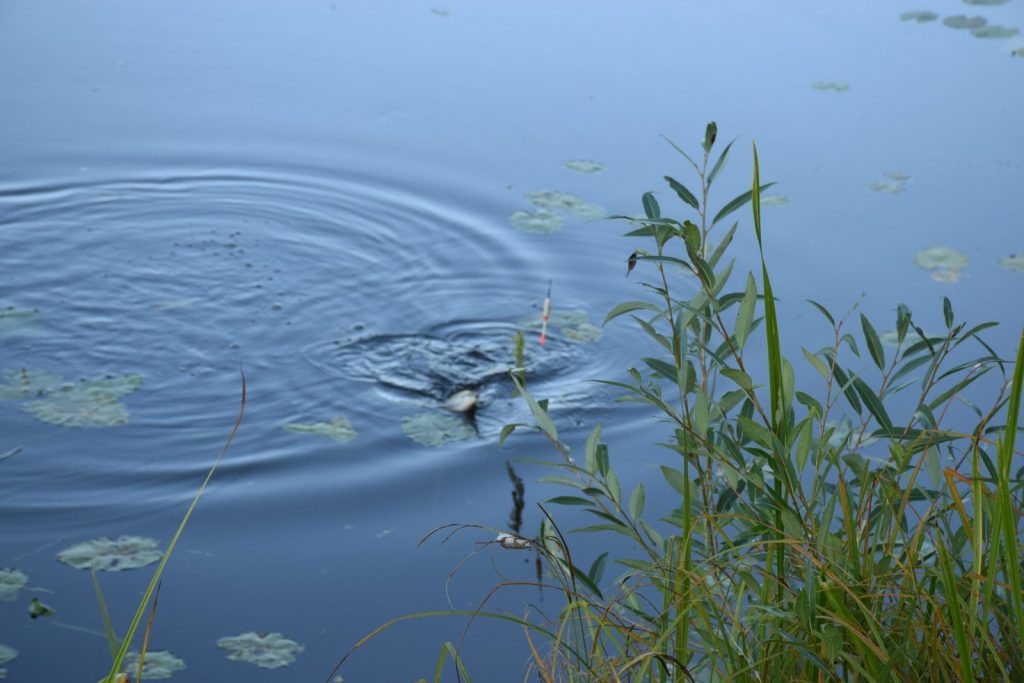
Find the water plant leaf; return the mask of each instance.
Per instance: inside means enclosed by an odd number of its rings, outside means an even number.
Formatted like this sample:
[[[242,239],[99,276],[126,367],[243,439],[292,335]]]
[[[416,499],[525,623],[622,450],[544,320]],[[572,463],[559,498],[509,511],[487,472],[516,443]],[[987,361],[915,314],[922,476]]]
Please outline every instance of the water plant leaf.
[[[824,90],[839,92],[845,92],[851,88],[848,84],[840,82],[831,82],[817,81],[812,84],[812,89],[826,91]]]
[[[900,194],[906,190],[911,176],[900,172],[888,171],[883,174],[883,180],[870,182],[865,184],[868,189],[877,192],[883,192],[891,194]]]
[[[933,279],[940,282],[955,283],[960,279],[961,272],[967,267],[969,260],[967,256],[953,248],[942,246],[936,246],[918,252],[914,257],[914,261],[917,266],[930,272]]]
[[[158,680],[171,678],[174,672],[184,670],[186,666],[184,661],[169,651],[161,650],[146,652],[141,678],[148,680]],[[136,652],[129,652],[124,659],[126,670],[137,670],[140,658],[140,654]]]
[[[0,642],[0,664],[4,664],[17,658],[18,654],[17,650]],[[6,670],[1,668],[0,669],[0,678],[3,678],[6,674]]]
[[[606,217],[606,212],[602,207],[585,201],[579,197],[570,193],[554,190],[540,190],[527,192],[524,197],[536,207],[550,211],[564,211],[584,219],[599,219]]]
[[[0,310],[0,335],[14,332],[24,327],[33,321],[38,314],[38,310],[34,310],[19,309],[12,306],[8,306]]]
[[[51,388],[59,384],[64,378],[60,375],[33,369],[23,368],[19,370],[6,370],[2,372],[4,381],[0,386],[0,399],[17,399],[42,396]]]
[[[303,423],[289,423],[284,425],[284,429],[292,432],[310,434],[331,438],[342,443],[348,442],[356,437],[357,433],[348,419],[342,415],[325,422]]]
[[[403,431],[408,438],[423,445],[435,447],[441,446],[447,443],[474,439],[477,435],[472,425],[463,417],[447,413],[433,411],[403,418],[401,425]]]
[[[119,398],[138,389],[143,380],[141,375],[135,375],[109,376],[99,379],[85,379],[73,384],[64,385],[47,393],[44,398],[26,403],[22,408],[41,421],[65,427],[90,427],[99,428],[125,425],[130,417],[127,408],[120,402]]]
[[[77,544],[59,552],[56,558],[61,562],[78,569],[102,571],[120,571],[142,567],[158,562],[162,555],[156,540],[144,537],[125,535],[113,540],[107,537],[102,537]]]
[[[993,6],[1006,4],[1010,0],[962,0],[966,4],[972,5],[989,6]]]
[[[259,667],[275,669],[287,666],[293,663],[297,654],[304,650],[304,646],[276,632],[266,633],[247,632],[235,636],[223,637],[217,641],[217,646],[228,651],[228,659],[235,661],[241,661],[250,663]]]
[[[972,36],[985,39],[1004,39],[1014,37],[1020,33],[1020,29],[1013,27],[1008,27],[1000,25],[987,25],[982,27],[974,28],[970,30]]]
[[[563,166],[568,170],[580,173],[591,174],[597,173],[603,171],[605,167],[599,162],[587,160],[571,160],[564,162]]]
[[[958,29],[967,29],[969,30],[981,28],[987,25],[987,21],[984,17],[978,16],[968,17],[962,14],[945,17],[942,23],[949,28]]]
[[[565,222],[563,217],[551,211],[544,209],[540,209],[536,211],[525,211],[521,210],[513,212],[509,217],[509,222],[512,226],[524,231],[544,234],[561,230]]]
[[[1024,272],[1024,253],[1019,253],[1017,254],[1012,254],[999,260],[998,265],[1006,269]]]
[[[18,569],[14,568],[4,568],[0,570],[0,601],[16,601],[19,591],[27,584],[28,576]]]
[[[908,11],[900,15],[900,19],[903,21],[914,21],[918,23],[924,23],[937,20],[940,17],[937,13],[929,11]]]

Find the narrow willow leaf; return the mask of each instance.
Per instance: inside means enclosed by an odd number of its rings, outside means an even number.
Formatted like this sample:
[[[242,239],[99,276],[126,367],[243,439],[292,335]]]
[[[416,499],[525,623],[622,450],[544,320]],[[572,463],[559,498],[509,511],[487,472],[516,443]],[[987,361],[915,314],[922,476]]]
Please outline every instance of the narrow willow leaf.
[[[943,297],[943,306],[944,318],[947,329],[953,327],[954,317],[951,301],[948,297]]]
[[[626,313],[638,310],[648,310],[659,314],[662,312],[659,307],[649,302],[643,301],[628,301],[613,307],[606,316],[602,324],[605,325],[612,320]]]
[[[512,378],[520,394],[526,402],[534,418],[537,422],[537,426],[545,433],[552,442],[559,443],[557,429],[545,410],[531,394],[527,391],[522,379],[512,374]]]
[[[812,430],[813,420],[810,418],[806,418],[798,425],[798,435],[795,460],[798,469],[802,471],[805,467],[813,444],[813,435]]]
[[[735,326],[735,337],[740,350],[744,347],[752,325],[757,296],[756,283],[752,274],[748,272],[748,276],[744,293],[737,314]]]
[[[732,145],[735,140],[729,142],[722,152],[719,156],[707,178],[707,184],[709,188],[725,164],[728,154]]]
[[[753,382],[750,376],[745,372],[729,367],[723,367],[720,372],[724,376],[736,383],[742,389],[748,394],[753,393]]]
[[[618,506],[621,506],[622,500],[621,487],[617,476],[613,470],[610,469],[604,474],[609,496],[614,503]]]
[[[813,300],[809,299],[807,301],[819,310],[829,323],[835,328],[835,321],[833,317],[825,307],[819,303]]]
[[[865,406],[886,433],[892,436],[893,430],[893,426],[890,418],[882,402],[865,382],[859,377],[853,378],[853,386],[863,401]]]
[[[727,216],[752,200],[753,189],[738,196],[726,204],[715,216],[711,224],[714,225]],[[777,183],[770,182],[759,186],[759,192],[762,192]]]
[[[590,506],[594,504],[593,500],[576,496],[570,496],[565,495],[553,497],[547,500],[548,503],[563,505],[582,506]]]
[[[771,449],[773,445],[773,436],[770,430],[759,424],[743,416],[738,416],[736,424],[741,434],[761,446],[767,449]]]
[[[682,495],[687,496],[688,482],[684,473],[676,469],[663,465],[660,468],[665,479],[676,491]]]
[[[711,256],[708,260],[709,264],[713,267],[717,267],[717,263],[728,248],[734,236],[739,223],[735,221],[726,233],[722,240],[715,248]]]
[[[519,427],[529,426],[521,423],[511,423],[503,426],[499,434],[498,445],[500,449],[506,439],[510,435]]]
[[[596,449],[596,455],[597,469],[600,476],[607,476],[609,472],[609,457],[607,444],[602,443],[598,443]]]
[[[822,376],[826,381],[830,378],[831,372],[828,366],[819,358],[805,348],[801,347],[801,350],[804,356],[808,361]]]
[[[664,176],[664,178],[680,198],[683,201],[699,212],[700,207],[697,199],[690,190],[676,180],[669,176]]]
[[[906,336],[911,320],[911,311],[907,306],[901,303],[897,307],[897,327],[896,325],[898,343],[902,344]]]
[[[601,425],[599,424],[593,428],[588,436],[585,447],[585,467],[588,472],[595,475],[598,471],[597,466],[597,448],[600,443],[601,433]]]
[[[654,196],[651,192],[645,192],[642,198],[643,208],[648,219],[658,219],[661,217],[659,204]]]
[[[696,162],[680,147],[671,140],[663,135],[662,137],[679,153],[688,160],[695,170],[699,172],[700,168]]]
[[[629,512],[631,517],[635,520],[641,518],[645,505],[645,493],[643,485],[638,483],[631,494],[629,502]]]
[[[717,124],[713,121],[707,124],[706,128],[704,144],[703,146],[705,153],[709,153],[717,137]]]
[[[594,585],[599,584],[603,576],[609,552],[604,552],[595,559],[588,572],[588,576]]]
[[[885,363],[884,350],[875,328],[871,324],[867,317],[863,313],[860,315],[864,337],[871,357],[876,366],[881,370],[884,370]]]
[[[652,369],[656,375],[673,382],[677,381],[678,376],[676,367],[671,364],[659,359],[648,357],[644,357],[640,359]]]

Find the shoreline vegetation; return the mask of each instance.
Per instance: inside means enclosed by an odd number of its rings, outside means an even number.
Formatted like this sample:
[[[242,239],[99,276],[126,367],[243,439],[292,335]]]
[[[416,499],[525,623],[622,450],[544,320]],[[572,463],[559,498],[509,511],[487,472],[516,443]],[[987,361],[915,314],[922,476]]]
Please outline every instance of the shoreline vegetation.
[[[541,399],[531,395],[522,376],[512,377],[535,422],[506,425],[498,445],[515,432],[540,433],[560,457],[544,481],[565,491],[540,506],[542,521],[536,537],[500,529],[484,542],[537,556],[537,586],[562,595],[558,616],[486,611],[493,594],[523,582],[497,584],[476,610],[408,615],[389,621],[355,644],[330,674],[328,682],[360,647],[403,620],[447,616],[506,621],[524,638],[529,657],[520,678],[525,681],[1024,681],[1024,593],[1021,576],[1022,462],[1015,445],[1024,375],[1024,332],[1014,361],[1002,359],[980,335],[996,323],[969,324],[956,318],[949,298],[942,298],[943,332],[926,333],[903,303],[896,308],[893,334],[881,334],[864,314],[837,316],[811,299],[828,332],[825,346],[801,349],[801,359],[782,357],[780,325],[762,244],[761,193],[772,184],[762,184],[754,145],[752,187],[710,214],[710,191],[735,141],[714,156],[717,125],[706,126],[701,155],[695,158],[669,141],[693,168],[696,192],[674,178],[664,177],[690,217],[682,220],[665,215],[652,192],[642,195],[642,217],[616,216],[633,227],[626,235],[648,241],[627,259],[650,296],[613,307],[604,324],[623,317],[650,336],[660,355],[640,358],[625,381],[608,381],[632,401],[652,407],[674,432],[662,446],[673,454],[675,465],[661,465],[656,500],[675,499],[675,506],[655,510],[642,483],[624,492],[599,425],[593,428],[575,460]],[[730,286],[734,263],[727,255],[739,223],[725,220],[749,203],[760,253],[761,269]],[[431,681],[451,670],[460,681],[473,680],[458,643],[442,643]],[[573,553],[573,537],[599,534],[605,547],[628,548],[584,559]],[[577,508],[593,521],[582,529],[562,530],[557,523],[559,507]],[[481,532],[479,525],[453,524],[433,531],[424,540],[468,530]],[[813,369],[814,386],[797,385],[794,361]],[[767,354],[767,371],[749,359]]]

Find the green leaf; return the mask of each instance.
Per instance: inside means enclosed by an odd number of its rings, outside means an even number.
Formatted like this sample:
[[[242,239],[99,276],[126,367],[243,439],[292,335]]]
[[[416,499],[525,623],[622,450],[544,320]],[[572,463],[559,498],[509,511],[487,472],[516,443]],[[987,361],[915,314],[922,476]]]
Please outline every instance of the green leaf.
[[[807,301],[811,304],[817,308],[833,327],[835,327],[835,321],[833,317],[825,307],[814,300],[808,299]]]
[[[697,199],[690,190],[670,176],[664,176],[664,178],[680,198],[683,201],[699,212],[699,203]]]
[[[860,317],[864,336],[872,360],[879,369],[884,371],[885,362],[884,351],[883,347],[877,333],[866,316],[862,313]]]
[[[687,490],[689,485],[686,476],[679,470],[664,465],[660,467],[663,475],[672,488],[682,495],[687,495]]]
[[[673,382],[678,382],[678,375],[676,367],[662,360],[649,357],[644,357],[640,359],[650,367],[655,373],[655,374]]]
[[[642,197],[642,202],[645,213],[648,219],[658,219],[661,217],[659,204],[651,192],[646,192]]]
[[[587,438],[585,449],[585,469],[592,474],[596,474],[598,470],[597,463],[597,451],[601,436],[601,425],[597,424]]]
[[[548,499],[548,503],[563,505],[584,506],[589,506],[594,504],[593,500],[576,496],[557,496],[552,498]]]
[[[948,297],[943,297],[943,306],[944,318],[947,329],[953,327],[954,317],[951,301]]]
[[[604,552],[595,559],[587,573],[592,583],[595,585],[599,584],[603,576],[609,552]]]
[[[864,402],[865,406],[878,422],[881,427],[890,435],[893,433],[893,426],[890,418],[887,413],[882,402],[870,388],[860,377],[853,378],[853,386]]]
[[[706,182],[709,188],[720,171],[723,167],[731,147],[735,140],[730,142],[719,156],[707,178]]]
[[[712,225],[716,224],[721,220],[747,203],[751,201],[753,189],[738,196],[726,204],[716,215],[712,221]],[[759,190],[761,192],[776,184],[775,182],[760,185]]]
[[[827,381],[830,377],[831,373],[828,365],[827,365],[819,358],[803,347],[800,348],[804,356],[807,360],[822,376]]]
[[[744,293],[737,314],[735,326],[735,337],[740,350],[744,347],[752,325],[757,297],[756,283],[752,274],[748,272],[748,276]]]
[[[513,381],[537,422],[540,429],[547,435],[549,439],[557,444],[559,442],[557,429],[545,410],[531,394],[526,390],[525,383],[517,375],[512,375]]]
[[[751,377],[745,372],[729,367],[723,367],[720,372],[724,376],[736,383],[742,389],[748,394],[752,394],[753,390],[753,383]]]
[[[621,487],[616,474],[613,470],[609,469],[604,474],[609,496],[611,499],[617,506],[621,505],[622,498]]]
[[[706,128],[704,144],[703,146],[705,153],[709,153],[717,137],[717,124],[713,121],[708,123]]]
[[[645,493],[643,485],[638,483],[631,494],[629,502],[629,508],[630,516],[634,519],[639,519],[642,515],[645,505]]]
[[[661,314],[661,309],[657,306],[649,302],[636,300],[638,301],[628,301],[613,307],[606,316],[602,324],[605,325],[612,320],[624,314],[638,310],[647,310]]]

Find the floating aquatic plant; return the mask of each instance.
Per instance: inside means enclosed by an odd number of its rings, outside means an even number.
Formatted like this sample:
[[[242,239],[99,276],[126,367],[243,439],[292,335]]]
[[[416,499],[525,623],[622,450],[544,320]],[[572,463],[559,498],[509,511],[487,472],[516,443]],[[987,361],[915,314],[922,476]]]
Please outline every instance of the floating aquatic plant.
[[[37,310],[18,309],[13,306],[9,306],[0,310],[0,334],[12,332],[24,326],[32,321],[36,316],[38,312]]]
[[[27,584],[28,577],[24,573],[17,569],[11,568],[0,569],[0,601],[13,601],[17,599],[18,592]]]
[[[970,30],[978,29],[987,25],[987,20],[980,16],[968,17],[965,15],[954,15],[945,18],[942,23],[948,27],[959,30],[963,29]]]
[[[917,266],[931,272],[931,278],[939,282],[954,283],[960,281],[962,271],[967,267],[969,260],[966,255],[950,247],[932,247],[916,253],[913,260]]]
[[[894,194],[899,194],[905,191],[908,182],[912,176],[899,172],[889,171],[883,174],[885,180],[866,183],[866,187],[873,191]]]
[[[45,398],[25,404],[24,409],[39,420],[56,425],[71,427],[108,427],[126,424],[129,416],[127,408],[119,401],[119,397],[135,391],[143,381],[142,375],[118,376],[108,376],[102,379],[83,380],[75,384],[65,385],[48,393]]]
[[[91,569],[101,571],[120,571],[142,567],[159,561],[162,555],[156,540],[137,536],[122,536],[114,540],[104,537],[77,544],[58,553],[57,558],[60,562],[78,569]]]
[[[186,669],[185,662],[170,652],[161,650],[159,651],[147,651],[144,662],[141,678],[149,680],[167,679],[172,677],[173,672]],[[140,655],[135,652],[131,652],[126,655],[124,662],[124,668],[128,671],[137,671]]]
[[[63,379],[61,375],[25,368],[19,370],[6,370],[2,372],[4,381],[0,386],[0,399],[16,399],[40,396],[52,387],[60,383]]]
[[[601,328],[589,322],[586,312],[581,310],[575,310],[561,311],[557,310],[550,313],[549,320],[549,325],[558,329],[563,336],[572,341],[582,343],[590,343],[595,342],[601,338],[602,332]],[[533,330],[541,330],[542,321],[539,315],[533,315],[522,319],[518,322],[518,326]]]
[[[924,23],[934,21],[938,19],[939,15],[934,12],[928,11],[909,11],[900,15],[900,19],[903,21],[914,21],[918,23]]]
[[[971,34],[975,37],[980,38],[1003,39],[1013,37],[1019,34],[1020,30],[1015,27],[1008,27],[1000,25],[988,25],[971,29]]]
[[[829,82],[817,81],[812,84],[812,89],[819,90],[828,90],[838,92],[847,92],[850,88],[849,84],[838,82]]]
[[[4,644],[0,643],[0,664],[4,664],[18,657],[18,651]],[[5,678],[7,671],[5,667],[0,667],[0,679]]]
[[[1011,270],[1024,271],[1024,253],[1017,254],[1012,254],[999,260],[999,264],[1000,266]]]
[[[343,443],[353,439],[358,435],[349,420],[343,416],[338,416],[327,422],[303,423],[291,423],[284,425],[285,429],[293,432],[310,434],[328,437]]]
[[[585,160],[572,160],[564,162],[564,167],[569,170],[581,173],[591,174],[600,172],[604,170],[604,166],[600,162]]]
[[[423,445],[435,447],[448,443],[473,439],[477,436],[475,429],[466,419],[453,414],[437,412],[427,412],[404,418],[401,423],[403,431],[411,440]]]
[[[1009,0],[963,0],[964,4],[975,5],[990,6],[1001,5],[1006,4]]]
[[[40,601],[37,597],[33,597],[30,602],[28,609],[28,612],[31,619],[36,619],[40,617],[45,617],[55,615],[55,610],[48,605]]]
[[[761,207],[778,207],[788,205],[790,200],[784,195],[766,195],[761,197]]]
[[[247,632],[236,636],[220,638],[217,642],[217,646],[230,652],[228,658],[235,661],[247,662],[263,668],[278,668],[287,666],[294,662],[296,654],[303,652],[304,646],[276,632],[266,633]]]
[[[509,216],[509,223],[515,227],[527,232],[542,233],[550,233],[560,230],[564,225],[564,219],[557,214],[545,209],[534,211],[516,211]]]
[[[532,191],[526,193],[525,197],[533,205],[543,209],[565,211],[584,219],[598,219],[606,216],[604,209],[598,205],[587,202],[575,195],[566,192],[550,190]]]

